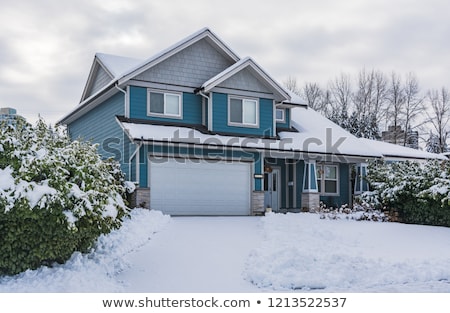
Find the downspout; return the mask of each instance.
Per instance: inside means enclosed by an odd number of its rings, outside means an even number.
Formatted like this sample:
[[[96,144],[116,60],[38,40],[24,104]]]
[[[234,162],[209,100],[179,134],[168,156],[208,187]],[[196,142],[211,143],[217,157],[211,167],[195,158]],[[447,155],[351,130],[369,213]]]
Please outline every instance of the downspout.
[[[208,131],[212,131],[213,127],[212,126],[212,98],[204,93],[202,89],[200,89],[196,92],[199,94],[206,99],[207,99],[208,107],[208,115],[207,119],[208,127]]]
[[[127,91],[123,89],[118,86],[118,83],[116,83],[115,86],[115,88],[122,92],[123,94],[124,92],[124,115],[127,119],[129,117],[128,110],[127,111],[128,106]]]

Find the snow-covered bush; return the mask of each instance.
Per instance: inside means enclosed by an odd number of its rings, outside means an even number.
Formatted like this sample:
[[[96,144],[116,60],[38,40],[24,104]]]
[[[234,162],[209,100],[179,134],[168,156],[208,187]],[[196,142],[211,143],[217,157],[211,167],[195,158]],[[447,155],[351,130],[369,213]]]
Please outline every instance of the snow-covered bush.
[[[450,226],[450,163],[434,160],[423,163],[413,162],[404,162],[386,163],[380,162],[369,164],[368,175],[368,179],[373,190],[363,195],[364,200],[375,206],[397,212],[399,219],[404,222],[409,223],[443,226]]]
[[[123,199],[126,193],[124,178],[117,163],[110,160],[102,160],[94,146],[84,142],[75,141],[71,142],[66,134],[62,130],[52,129],[41,120],[34,126],[24,123],[15,126],[0,126],[0,236],[1,240],[0,251],[0,274],[15,274],[28,269],[34,269],[42,265],[50,265],[55,262],[64,263],[74,251],[87,252],[99,236],[119,227],[124,216],[128,214],[128,209]]]
[[[346,204],[340,206],[342,207],[329,207],[321,201],[319,208],[313,212],[320,214],[320,219],[328,219],[335,220],[342,219],[362,221],[386,222],[390,219],[380,210],[375,208],[371,205],[361,199],[357,199],[351,208]]]

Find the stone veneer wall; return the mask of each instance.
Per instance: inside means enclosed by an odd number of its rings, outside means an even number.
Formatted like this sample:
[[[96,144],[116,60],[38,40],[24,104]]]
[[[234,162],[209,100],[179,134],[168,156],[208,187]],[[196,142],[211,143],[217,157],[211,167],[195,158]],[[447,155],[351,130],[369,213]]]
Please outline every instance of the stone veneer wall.
[[[252,194],[252,207],[251,214],[254,215],[259,215],[264,214],[265,210],[264,205],[264,191],[253,191]]]
[[[312,192],[310,193],[302,193],[302,200],[301,202],[302,208],[307,209],[307,211],[311,211],[310,210],[319,208],[320,204],[320,194],[316,192]]]
[[[136,207],[140,207],[149,209],[150,207],[150,188],[140,188],[138,186],[130,197],[129,202],[129,206],[132,208]]]

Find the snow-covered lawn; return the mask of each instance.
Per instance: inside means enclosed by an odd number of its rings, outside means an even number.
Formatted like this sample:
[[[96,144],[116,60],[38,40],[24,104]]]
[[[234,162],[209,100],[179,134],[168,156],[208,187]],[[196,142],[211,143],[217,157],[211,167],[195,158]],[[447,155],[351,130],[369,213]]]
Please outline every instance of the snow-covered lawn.
[[[130,220],[126,220],[122,228],[100,239],[96,250],[88,255],[75,254],[65,265],[25,272],[16,276],[0,278],[0,292],[214,292],[302,291],[345,292],[450,292],[450,228],[344,220],[322,220],[318,214],[270,214],[265,217],[183,217],[171,218],[154,211],[134,209]]]

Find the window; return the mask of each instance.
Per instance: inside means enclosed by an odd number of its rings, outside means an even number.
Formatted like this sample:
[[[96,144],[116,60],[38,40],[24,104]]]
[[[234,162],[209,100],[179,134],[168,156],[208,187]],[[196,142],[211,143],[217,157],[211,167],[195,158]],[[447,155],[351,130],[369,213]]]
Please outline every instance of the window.
[[[317,166],[317,183],[319,192],[324,195],[338,194],[339,177],[338,172],[338,165],[330,165],[324,164]]]
[[[315,161],[305,161],[304,176],[304,183],[303,187],[304,191],[309,192],[318,192],[317,175],[316,165]]]
[[[258,126],[258,104],[257,100],[248,99],[244,99],[230,98],[229,103],[228,112],[229,110],[229,124],[233,125],[246,126]]]
[[[276,109],[276,122],[280,122],[284,123],[285,121],[285,109]]]
[[[182,117],[181,94],[166,93],[153,91],[148,91],[148,115],[160,116],[180,118]]]
[[[369,186],[367,180],[366,181],[367,171],[367,164],[363,163],[361,163],[356,165],[356,166],[355,189],[355,191],[354,189],[355,194],[361,194],[361,193],[369,190]]]

